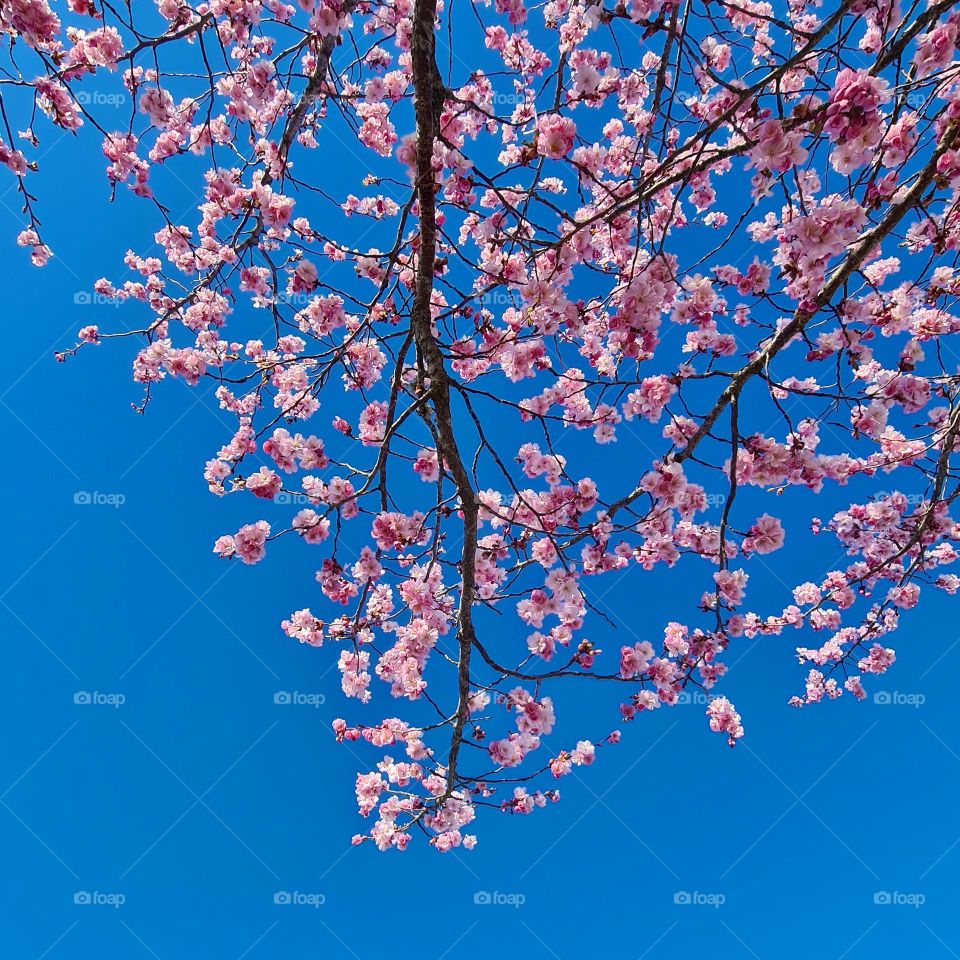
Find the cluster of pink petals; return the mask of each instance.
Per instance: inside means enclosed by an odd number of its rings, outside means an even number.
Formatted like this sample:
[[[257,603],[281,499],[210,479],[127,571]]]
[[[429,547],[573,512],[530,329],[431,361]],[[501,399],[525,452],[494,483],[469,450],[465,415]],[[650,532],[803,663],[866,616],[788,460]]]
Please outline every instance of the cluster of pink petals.
[[[828,14],[798,5],[719,1],[682,36],[667,32],[676,4],[638,0],[615,6],[499,0],[473,10],[485,62],[435,92],[436,135],[425,153],[414,129],[416,6],[408,0],[370,6],[353,0],[157,2],[161,32],[150,40],[81,0],[56,13],[46,0],[3,0],[0,28],[10,50],[11,103],[22,94],[26,129],[5,128],[0,160],[25,203],[16,243],[41,267],[53,256],[27,186],[44,155],[36,128],[100,138],[108,190],[129,189],[156,218],[124,260],[126,280],[97,279],[94,294],[148,317],[113,334],[92,311],[72,352],[117,336],[136,338],[132,375],[148,402],[164,382],[212,386],[218,415],[231,424],[202,471],[209,491],[270,512],[215,541],[216,556],[250,565],[281,556],[296,591],[281,631],[337,667],[341,692],[366,723],[333,722],[336,739],[372,747],[381,758],[355,778],[356,805],[370,827],[354,841],[402,851],[419,832],[439,851],[474,848],[473,823],[484,806],[527,816],[561,796],[530,781],[581,774],[620,735],[568,729],[562,686],[600,678],[623,722],[704,695],[707,726],[733,744],[745,734],[739,712],[716,688],[728,672],[727,650],[742,638],[791,636],[802,671],[793,706],[868,696],[867,688],[897,660],[890,636],[931,591],[960,592],[947,469],[960,440],[952,340],[960,330],[960,215],[960,96],[957,10],[895,12],[881,3],[839,12],[834,40],[813,41]],[[600,614],[605,590],[632,590],[674,567],[691,609],[614,634]],[[756,589],[789,551],[806,549],[813,534],[840,558],[778,597]],[[808,524],[775,517],[777,498],[825,493],[839,498]],[[186,214],[153,192],[199,166],[194,203]],[[127,107],[100,118],[96,99],[109,89]],[[624,31],[639,52],[628,64],[609,37]],[[425,274],[429,216],[436,222],[432,275]],[[660,50],[684,44],[680,77]],[[224,52],[229,70],[204,62],[210,49]],[[382,717],[387,696],[408,719]]]

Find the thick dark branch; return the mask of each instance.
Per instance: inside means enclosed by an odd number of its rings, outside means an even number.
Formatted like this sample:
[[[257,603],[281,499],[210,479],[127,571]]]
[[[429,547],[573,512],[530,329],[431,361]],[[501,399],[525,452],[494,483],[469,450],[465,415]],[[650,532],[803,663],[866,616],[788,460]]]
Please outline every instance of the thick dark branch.
[[[439,115],[443,99],[443,87],[435,58],[435,38],[436,0],[415,0],[411,43],[411,60],[416,122],[416,191],[419,208],[419,244],[411,327],[425,375],[429,380],[429,392],[439,440],[438,454],[452,476],[460,499],[463,518],[463,541],[460,564],[461,583],[458,616],[458,707],[455,715],[447,766],[447,797],[456,787],[457,760],[469,711],[470,679],[470,657],[475,636],[472,614],[475,591],[475,563],[477,548],[478,502],[459,448],[453,425],[450,402],[451,384],[439,345],[434,335],[431,307],[437,244],[435,190],[436,181],[433,169],[433,155]]]

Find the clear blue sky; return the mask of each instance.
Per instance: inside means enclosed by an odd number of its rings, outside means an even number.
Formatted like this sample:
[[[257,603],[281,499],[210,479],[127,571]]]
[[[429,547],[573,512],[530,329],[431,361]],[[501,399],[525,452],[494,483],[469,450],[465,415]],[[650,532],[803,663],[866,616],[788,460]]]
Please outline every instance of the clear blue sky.
[[[528,818],[482,817],[477,850],[441,856],[415,842],[404,855],[349,847],[349,838],[365,826],[355,813],[353,778],[375,755],[333,744],[329,721],[358,709],[340,699],[334,649],[303,649],[279,633],[278,620],[313,598],[313,565],[293,544],[254,569],[215,560],[212,540],[252,518],[250,501],[220,501],[207,494],[201,467],[230,429],[211,402],[210,389],[166,383],[146,418],[133,414],[128,352],[122,346],[91,349],[64,366],[52,358],[88,322],[112,328],[135,321],[121,309],[75,302],[99,275],[115,276],[127,245],[144,250],[143,208],[123,197],[112,210],[98,200],[90,232],[80,236],[78,208],[106,194],[100,155],[53,136],[38,181],[48,239],[59,257],[39,272],[11,242],[21,223],[12,177],[0,178],[9,341],[0,401],[8,453],[7,543],[0,590],[6,657],[0,708],[7,733],[0,763],[0,832],[4,854],[0,955],[18,960],[82,957],[231,960],[300,956],[377,960],[395,955],[434,959],[510,952],[535,960],[590,957],[665,958],[707,950],[722,958],[957,957],[956,877],[960,862],[960,822],[952,816],[960,791],[960,746],[950,674],[960,654],[956,601],[932,595],[895,638],[899,661],[877,688],[926,699],[921,705],[840,702],[794,712],[784,704],[803,682],[791,652],[801,635],[740,642],[731,648],[728,692],[743,715],[748,735],[734,751],[707,729],[702,704],[660,711],[624,728],[624,742],[562,782],[563,801]],[[690,596],[682,580],[637,572],[605,601],[620,630],[594,637],[610,646],[656,632]],[[556,745],[584,729],[580,716],[606,716],[600,730],[616,727],[617,692],[579,687],[567,693]],[[780,590],[806,549],[800,536],[773,563],[767,588]],[[278,691],[326,695],[323,706],[274,703]],[[778,502],[795,530],[811,500]],[[74,502],[80,491],[124,498],[122,505]],[[474,903],[481,892],[501,895],[512,902]],[[298,893],[301,903],[274,903],[279,892]],[[81,691],[114,702],[74,703]],[[847,494],[817,512],[828,517]],[[901,902],[876,904],[880,891]]]

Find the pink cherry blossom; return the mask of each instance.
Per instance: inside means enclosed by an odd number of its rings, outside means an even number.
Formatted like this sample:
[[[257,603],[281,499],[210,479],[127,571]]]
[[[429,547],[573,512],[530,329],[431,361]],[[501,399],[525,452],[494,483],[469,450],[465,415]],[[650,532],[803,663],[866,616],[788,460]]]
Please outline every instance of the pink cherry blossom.
[[[122,19],[88,0],[5,0],[0,9],[5,85],[0,164],[18,211],[11,252],[41,267],[89,235],[101,200],[129,191],[123,249],[110,276],[78,280],[77,309],[94,303],[57,360],[109,344],[130,363],[139,413],[163,413],[165,392],[193,388],[209,450],[195,465],[221,523],[231,503],[260,517],[215,540],[217,558],[274,564],[285,584],[281,605],[252,570],[237,570],[244,602],[275,610],[285,642],[304,644],[329,695],[347,700],[331,734],[365,765],[353,784],[365,842],[387,852],[422,841],[442,853],[473,849],[492,811],[549,818],[557,779],[592,765],[607,746],[641,750],[649,714],[705,697],[706,724],[733,745],[747,734],[729,688],[749,721],[757,687],[736,666],[757,637],[795,670],[787,703],[824,709],[836,698],[871,703],[872,685],[897,663],[895,636],[934,593],[960,593],[954,485],[960,439],[954,335],[960,332],[960,102],[955,66],[960,17],[949,3],[813,7],[718,0],[706,6],[639,0],[607,5],[501,0],[464,9],[432,0],[158,3],[152,16],[128,6]],[[102,162],[102,191],[84,181],[73,232],[47,226],[46,160],[54,145]],[[150,496],[177,496],[157,452]]]

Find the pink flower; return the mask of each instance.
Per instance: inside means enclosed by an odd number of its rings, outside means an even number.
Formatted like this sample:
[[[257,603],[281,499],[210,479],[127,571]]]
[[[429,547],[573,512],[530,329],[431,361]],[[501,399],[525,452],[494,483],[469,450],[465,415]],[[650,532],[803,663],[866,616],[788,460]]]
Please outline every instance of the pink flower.
[[[776,518],[764,513],[751,527],[744,542],[744,551],[755,552],[759,554],[768,554],[783,546],[785,536],[780,521]]]
[[[644,641],[636,643],[633,647],[625,646],[621,647],[620,658],[620,676],[625,680],[645,673],[649,666],[649,662],[654,656],[654,649],[649,642]]]
[[[587,766],[592,764],[595,758],[596,748],[589,740],[582,740],[577,743],[576,748],[571,752],[570,757],[572,763],[576,765],[583,765]]]
[[[270,525],[265,521],[261,520],[251,524],[242,526],[233,539],[235,552],[245,564],[253,564],[262,559],[265,554],[265,542],[270,533]]]
[[[414,471],[419,475],[421,480],[425,482],[436,482],[440,474],[438,458],[436,450],[428,449],[421,449],[418,454],[413,467]]]
[[[317,619],[307,608],[292,613],[289,619],[282,621],[281,628],[286,635],[301,642],[313,646],[322,646],[324,625],[323,621]]]
[[[623,405],[623,412],[625,419],[629,421],[639,414],[651,422],[656,422],[661,418],[664,408],[676,391],[676,387],[664,374],[645,378],[640,388],[628,394],[627,400]]]
[[[543,156],[556,159],[564,157],[573,148],[576,132],[576,128],[573,119],[554,113],[538,116],[537,123],[537,152]]]
[[[831,164],[838,172],[846,174],[869,162],[882,137],[881,116],[878,109],[890,100],[891,95],[888,82],[863,70],[842,69],[838,74],[825,115],[824,130],[837,145],[831,155]]]
[[[736,606],[744,599],[746,583],[748,579],[748,575],[741,570],[724,570],[713,573],[721,599],[731,606]]]
[[[428,532],[424,525],[425,516],[421,513],[417,512],[410,516],[394,512],[386,512],[376,516],[372,526],[372,534],[381,550],[392,550],[399,551],[414,543],[422,542],[426,539]]]
[[[918,80],[925,78],[935,71],[948,67],[953,60],[957,44],[958,22],[952,17],[945,22],[940,23],[931,31],[923,35],[918,42],[914,62],[915,75]]]
[[[275,472],[265,467],[261,467],[260,470],[248,477],[246,481],[246,488],[258,498],[272,500],[280,490],[282,485],[280,478]]]
[[[868,656],[862,659],[858,663],[859,669],[868,673],[883,674],[896,659],[895,651],[890,648],[885,648],[876,643],[871,646]]]
[[[56,359],[103,359],[83,345],[130,341],[139,412],[188,385],[223,427],[197,465],[216,497],[246,490],[275,513],[216,539],[214,556],[257,564],[271,541],[286,538],[279,578],[260,589],[291,597],[281,635],[315,650],[317,678],[334,665],[354,716],[333,721],[335,740],[369,756],[354,787],[367,827],[353,842],[398,852],[422,838],[441,853],[474,848],[473,819],[493,809],[525,817],[560,799],[548,783],[594,761],[609,726],[702,697],[710,727],[734,745],[744,726],[722,687],[747,642],[766,637],[803,665],[793,707],[866,697],[865,679],[894,667],[893,633],[935,589],[960,594],[960,506],[946,461],[957,446],[952,341],[960,331],[960,161],[956,64],[960,13],[937,6],[860,2],[806,51],[825,19],[815,5],[742,2],[718,10],[726,23],[687,34],[677,76],[662,74],[676,0],[545,4],[543,25],[527,30],[528,0],[493,0],[493,26],[444,12],[441,25],[461,52],[486,44],[477,66],[434,85],[432,143],[410,111],[423,86],[419,12],[411,1],[155,0],[161,31],[129,5],[122,25],[94,0],[66,0],[69,27],[50,0],[1,0],[0,33],[9,48],[0,177],[21,194],[18,244],[38,266],[50,260],[34,174],[62,135],[89,121],[100,133],[106,191],[149,200],[149,216],[123,218],[131,234],[120,277],[95,280],[96,298],[124,310],[93,309]],[[783,523],[749,504],[818,496],[834,506],[787,558]],[[655,642],[621,638],[601,608],[615,590]],[[747,573],[777,551],[787,596],[761,595]],[[581,716],[556,716],[560,686],[620,688],[613,700],[583,692]],[[663,620],[649,624],[643,601],[673,576],[683,587]],[[97,207],[79,188],[78,243],[97,237]],[[356,158],[357,144],[379,155],[371,164]],[[196,199],[184,211],[174,180]],[[556,752],[555,730],[574,747]]]
[[[786,132],[778,119],[769,119],[764,122],[752,133],[751,137],[756,139],[755,146],[750,150],[748,167],[755,167],[762,171],[782,173],[803,162],[807,155],[807,150],[800,146],[804,136],[801,130]]]
[[[734,747],[736,739],[741,738],[744,734],[740,716],[736,711],[732,703],[725,697],[717,697],[710,702],[706,712],[709,718],[709,726],[712,731],[727,733],[729,745]]]
[[[222,558],[228,558],[233,557],[236,553],[236,544],[233,536],[225,535],[218,538],[212,550]]]

